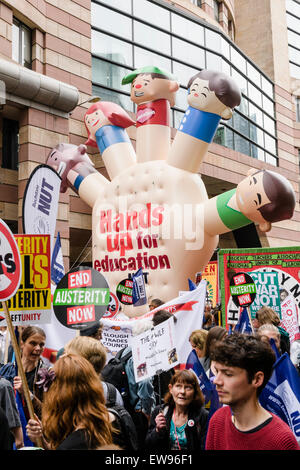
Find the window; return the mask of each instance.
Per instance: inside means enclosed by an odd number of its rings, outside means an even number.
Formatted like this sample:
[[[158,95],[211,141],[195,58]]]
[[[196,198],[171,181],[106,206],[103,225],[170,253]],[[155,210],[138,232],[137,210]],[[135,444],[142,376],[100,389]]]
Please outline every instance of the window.
[[[219,21],[219,2],[217,0],[213,0],[214,16],[215,20],[218,21]]]
[[[93,94],[99,95],[104,100],[117,102],[128,111],[135,111],[135,106],[130,99],[130,85],[125,86],[121,85],[122,78],[131,70],[147,65],[157,65],[174,73],[181,85],[176,97],[176,103],[172,111],[171,125],[177,129],[187,107],[187,84],[190,78],[200,70],[206,68],[222,71],[231,76],[238,84],[242,92],[242,99],[232,119],[220,123],[214,141],[262,161],[277,165],[277,140],[275,127],[276,121],[274,106],[274,85],[253,62],[251,62],[233,42],[217,28],[207,24],[203,21],[170,6],[165,2],[156,2],[149,0],[92,0],[92,74]],[[209,2],[215,8],[216,20],[219,15],[221,1]],[[230,16],[231,25],[234,33],[234,22]],[[200,2],[190,0],[193,4],[199,6]],[[293,44],[296,53],[300,48]],[[300,37],[298,33],[292,32],[296,38]],[[298,70],[300,66],[290,63]]]
[[[31,69],[32,54],[31,56],[32,45],[31,30],[25,25],[18,20],[14,18],[12,28],[12,58],[17,62],[23,66]]]
[[[3,118],[3,123],[2,130],[3,134],[2,157],[2,168],[17,170],[18,168],[18,159],[19,137],[19,123],[16,121]]]
[[[299,122],[300,122],[300,99],[298,96],[295,100],[296,108],[296,121]]]

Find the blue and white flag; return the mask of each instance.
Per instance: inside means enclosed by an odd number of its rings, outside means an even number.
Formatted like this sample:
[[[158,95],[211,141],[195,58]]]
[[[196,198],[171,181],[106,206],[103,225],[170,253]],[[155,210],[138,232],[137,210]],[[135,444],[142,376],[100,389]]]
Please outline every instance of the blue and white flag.
[[[290,426],[299,444],[300,442],[300,378],[296,369],[286,352],[275,362],[273,373],[269,381],[259,396],[259,401],[264,408],[278,416]]]
[[[57,285],[65,274],[65,270],[64,268],[62,250],[61,245],[60,234],[58,231],[57,237],[53,251],[51,261],[51,280]]]
[[[132,275],[133,286],[132,295],[132,299],[134,307],[144,305],[147,303],[147,298],[145,284],[142,268],[140,268],[136,273]]]
[[[253,329],[250,320],[249,315],[246,308],[243,308],[242,312],[241,312],[239,320],[234,329],[234,333],[235,332],[246,334],[253,334]]]
[[[200,388],[204,396],[205,400],[205,404],[209,409],[209,419],[215,411],[222,406],[219,402],[218,395],[215,386],[213,382],[213,376],[211,380],[210,380],[205,371],[200,361],[199,360],[195,350],[193,349],[188,356],[185,368],[188,369],[192,369],[197,376],[199,381]]]

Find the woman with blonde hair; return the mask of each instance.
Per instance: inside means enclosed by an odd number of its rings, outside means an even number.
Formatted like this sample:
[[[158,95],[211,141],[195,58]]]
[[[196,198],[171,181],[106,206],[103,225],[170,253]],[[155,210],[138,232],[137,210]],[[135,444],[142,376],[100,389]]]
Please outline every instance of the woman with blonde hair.
[[[256,313],[255,319],[253,319],[253,326],[256,330],[265,324],[272,324],[276,326],[280,334],[280,348],[282,353],[286,352],[290,355],[290,344],[289,333],[280,325],[281,321],[279,316],[272,308],[264,306],[259,309]]]
[[[34,420],[29,420],[29,430],[31,441],[43,436],[45,441],[45,448],[52,450],[89,450],[112,444],[112,430],[108,413],[105,403],[102,385],[97,374],[88,360],[78,355],[65,354],[54,365],[55,378],[45,396],[42,408],[42,422]]]
[[[86,336],[77,336],[68,342],[65,347],[65,352],[71,354],[77,354],[83,357],[89,361],[93,366],[100,379],[101,379],[101,373],[106,363],[107,356],[105,348],[102,343],[98,340],[94,338]],[[121,395],[118,389],[113,385],[103,381],[102,382],[105,400],[107,405],[113,405],[110,401],[110,396],[114,396],[114,403],[120,406],[124,406],[123,400]]]
[[[208,330],[200,329],[197,330],[195,330],[190,334],[189,339],[189,341],[192,347],[195,351],[201,363],[205,370],[209,369],[210,364],[210,358],[205,356],[206,343],[208,334]]]

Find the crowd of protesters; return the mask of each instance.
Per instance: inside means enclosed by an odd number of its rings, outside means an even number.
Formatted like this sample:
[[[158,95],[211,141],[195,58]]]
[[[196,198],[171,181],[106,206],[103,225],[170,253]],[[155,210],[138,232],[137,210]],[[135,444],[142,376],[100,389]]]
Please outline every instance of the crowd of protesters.
[[[101,342],[101,323],[96,323],[63,346],[58,354],[54,365],[45,364],[42,355],[46,340],[45,333],[41,328],[30,326],[21,329],[20,342],[22,362],[34,410],[34,417],[30,416],[24,396],[24,385],[19,375],[15,361],[8,362],[0,368],[0,449],[38,448],[48,450],[92,450],[101,449],[161,452],[172,450],[191,452],[202,450],[300,450],[296,437],[289,426],[279,417],[261,406],[258,397],[271,377],[276,356],[270,342],[274,341],[278,354],[290,353],[291,347],[288,334],[280,325],[280,319],[273,310],[261,307],[253,321],[253,334],[230,333],[219,324],[218,308],[214,309],[208,304],[205,309],[202,329],[193,331],[189,336],[189,342],[205,372],[215,386],[220,406],[211,415],[200,387],[198,378],[192,370],[177,368],[164,372],[157,381],[157,376],[136,383],[133,371],[133,360],[130,347],[125,348],[120,357],[127,357],[124,367],[130,392],[128,397],[101,376],[107,362],[106,350]],[[134,334],[138,334],[170,318],[171,314],[164,310],[157,310],[150,321],[137,321]],[[153,299],[149,306],[152,311],[164,303],[159,299]]]

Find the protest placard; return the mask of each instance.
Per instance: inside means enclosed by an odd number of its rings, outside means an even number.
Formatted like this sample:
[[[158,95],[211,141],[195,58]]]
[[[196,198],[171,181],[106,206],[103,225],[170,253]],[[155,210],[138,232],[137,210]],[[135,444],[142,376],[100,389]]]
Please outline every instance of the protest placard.
[[[178,364],[178,355],[176,347],[174,321],[172,317],[170,319],[145,332],[133,337],[131,344],[135,378],[137,382],[161,373],[162,371],[166,371],[172,368]]]
[[[21,265],[21,282],[18,289],[14,295],[7,301],[7,305],[10,312],[11,319],[14,325],[26,325],[50,323],[51,319],[51,290],[50,241],[50,235],[41,235],[24,234],[20,235],[14,235],[15,240],[19,249]],[[0,310],[1,326],[6,324]]]

